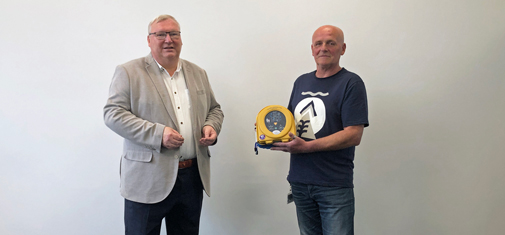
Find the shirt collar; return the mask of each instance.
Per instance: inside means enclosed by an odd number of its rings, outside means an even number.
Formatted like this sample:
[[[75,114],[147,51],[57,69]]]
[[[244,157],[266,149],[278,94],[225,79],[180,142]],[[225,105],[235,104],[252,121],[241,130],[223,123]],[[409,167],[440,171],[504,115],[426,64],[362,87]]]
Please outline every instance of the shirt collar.
[[[178,72],[180,72],[181,68],[182,68],[180,59],[178,62],[177,68],[174,74]],[[155,59],[155,61],[159,68],[162,73],[165,69],[166,68],[163,68]]]

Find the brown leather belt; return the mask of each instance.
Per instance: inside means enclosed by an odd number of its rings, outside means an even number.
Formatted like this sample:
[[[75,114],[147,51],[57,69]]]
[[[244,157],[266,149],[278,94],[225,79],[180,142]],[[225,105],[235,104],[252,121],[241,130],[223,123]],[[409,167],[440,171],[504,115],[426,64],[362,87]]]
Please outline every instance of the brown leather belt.
[[[190,159],[183,161],[179,161],[179,169],[181,169],[188,168],[192,166],[196,163],[196,159]]]

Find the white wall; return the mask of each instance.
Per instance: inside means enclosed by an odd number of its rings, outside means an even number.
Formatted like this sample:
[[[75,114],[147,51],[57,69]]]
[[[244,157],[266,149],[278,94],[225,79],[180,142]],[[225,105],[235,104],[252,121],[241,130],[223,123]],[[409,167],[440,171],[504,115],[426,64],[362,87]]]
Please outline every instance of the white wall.
[[[119,194],[119,160],[123,140],[103,125],[102,112],[115,66],[148,54],[146,35],[148,22],[155,16],[165,13],[174,15],[181,24],[184,45],[181,57],[196,63],[207,70],[215,93],[225,112],[224,126],[217,146],[211,147],[213,197],[204,199],[201,234],[239,235],[274,234],[298,234],[294,205],[285,203],[288,186],[286,180],[289,158],[287,154],[262,150],[257,157],[253,152],[254,137],[253,124],[260,109],[271,104],[287,105],[292,84],[298,75],[316,69],[310,53],[311,34],[322,24],[333,24],[341,27],[346,34],[347,51],[340,63],[345,67],[359,74],[365,82],[368,91],[370,127],[366,128],[362,143],[357,149],[355,162],[356,234],[502,234],[505,229],[504,145],[505,87],[505,4],[502,0],[464,1],[431,0],[423,1],[365,1],[319,0],[274,1],[268,0],[242,1],[223,0],[209,1],[110,1],[88,0],[63,1],[5,0],[0,6],[0,234],[77,234],[123,234],[123,201]]]

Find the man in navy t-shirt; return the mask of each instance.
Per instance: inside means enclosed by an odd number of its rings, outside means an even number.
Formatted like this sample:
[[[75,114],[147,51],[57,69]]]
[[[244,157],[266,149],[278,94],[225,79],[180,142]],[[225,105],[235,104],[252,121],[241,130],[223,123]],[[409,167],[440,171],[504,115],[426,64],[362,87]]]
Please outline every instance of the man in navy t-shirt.
[[[317,67],[316,71],[302,75],[295,81],[288,107],[295,117],[296,127],[296,133],[289,133],[293,140],[287,143],[275,143],[272,149],[291,153],[289,174],[287,178],[291,185],[293,197],[296,206],[299,227],[301,235],[334,234],[354,234],[354,219],[353,164],[355,148],[360,143],[364,128],[369,125],[366,92],[363,81],[358,75],[340,67],[339,62],[341,56],[345,53],[346,47],[342,30],[334,26],[326,25],[317,29],[313,34],[311,48]]]

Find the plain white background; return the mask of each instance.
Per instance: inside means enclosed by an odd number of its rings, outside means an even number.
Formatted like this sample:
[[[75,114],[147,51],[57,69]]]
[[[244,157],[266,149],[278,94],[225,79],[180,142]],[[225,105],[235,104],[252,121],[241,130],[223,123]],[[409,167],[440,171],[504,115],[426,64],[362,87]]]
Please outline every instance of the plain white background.
[[[171,14],[180,21],[183,41],[182,57],[206,69],[217,98],[223,108],[225,119],[218,145],[212,147],[212,198],[205,197],[201,223],[201,235],[282,235],[298,233],[294,204],[286,205],[289,155],[263,150],[256,156],[253,151],[255,117],[262,108],[272,104],[287,105],[293,82],[299,75],[316,69],[310,49],[312,32],[321,25],[332,24],[343,28],[348,46],[340,64],[361,76],[366,85],[368,94],[370,127],[366,128],[361,145],[357,147],[355,164],[356,234],[452,234],[456,235],[501,234],[505,231],[505,170],[505,127],[503,123],[505,112],[505,3],[501,0],[464,1],[433,0],[419,1],[265,0],[243,1],[222,0],[206,1],[109,1],[87,0],[61,1],[9,0],[0,2],[0,235],[123,234],[123,200],[119,193],[119,162],[123,140],[103,124],[102,112],[115,66],[150,53],[146,39],[148,21],[160,14]]]

